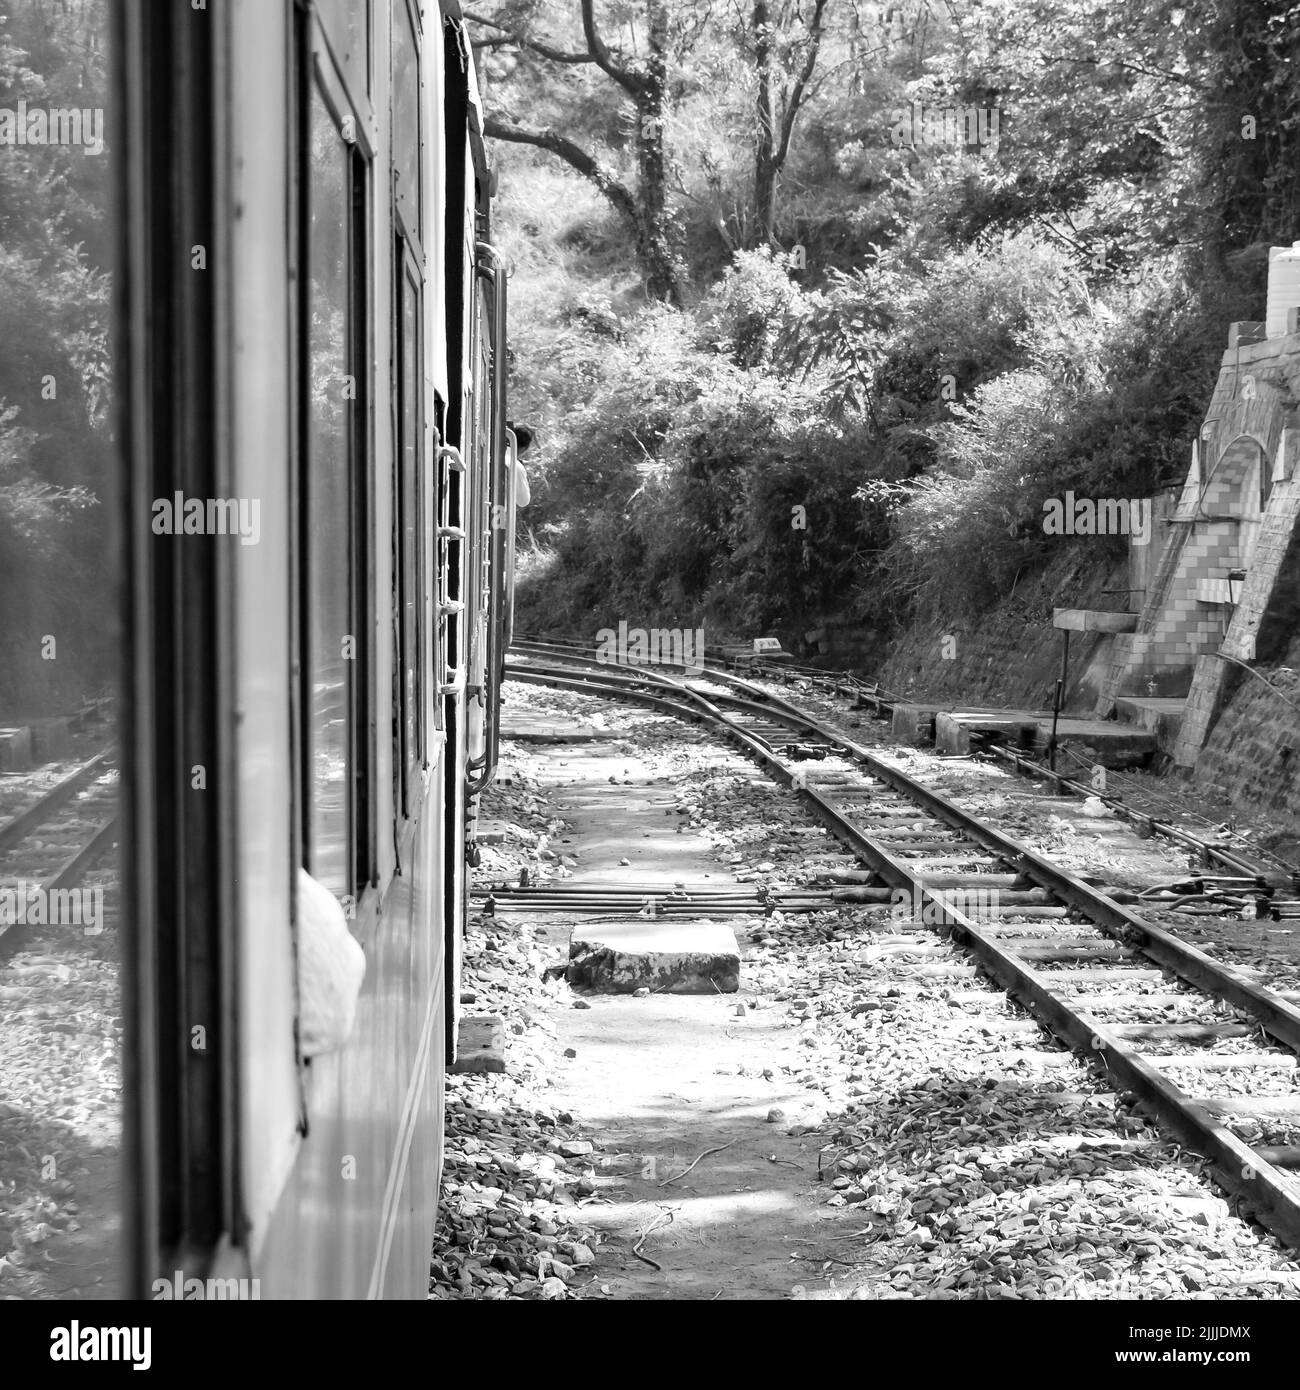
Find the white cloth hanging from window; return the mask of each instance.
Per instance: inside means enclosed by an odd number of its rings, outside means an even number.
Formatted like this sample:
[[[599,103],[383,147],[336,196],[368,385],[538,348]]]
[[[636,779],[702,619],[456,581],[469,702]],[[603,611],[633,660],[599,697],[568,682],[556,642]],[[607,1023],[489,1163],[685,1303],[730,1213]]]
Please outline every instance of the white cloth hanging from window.
[[[352,1031],[366,966],[364,950],[350,933],[342,906],[330,891],[300,867],[298,874],[298,915],[299,1037],[303,1057],[310,1057],[342,1047]]]

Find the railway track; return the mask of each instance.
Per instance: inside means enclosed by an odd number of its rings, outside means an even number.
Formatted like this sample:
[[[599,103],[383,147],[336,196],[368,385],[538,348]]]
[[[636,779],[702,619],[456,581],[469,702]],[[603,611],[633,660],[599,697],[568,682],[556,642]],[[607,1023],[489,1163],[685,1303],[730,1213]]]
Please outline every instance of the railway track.
[[[1145,799],[1129,800],[1122,791],[1099,789],[1083,776],[1057,771],[979,731],[971,735],[979,756],[1003,763],[1020,775],[1052,783],[1057,793],[1098,800],[1120,819],[1132,825],[1140,836],[1163,838],[1189,852],[1189,871],[1210,870],[1230,879],[1253,880],[1264,874],[1266,882],[1258,904],[1260,912],[1276,919],[1300,916],[1300,901],[1276,904],[1265,902],[1283,887],[1300,896],[1300,868],[1238,836],[1242,848],[1234,848],[1194,834],[1140,803]],[[853,711],[867,711],[873,718],[890,720],[898,697],[849,673],[828,672],[817,668],[732,656],[712,655],[707,658],[708,676],[728,679],[741,666],[769,681],[801,680],[825,696],[847,699]],[[591,665],[591,645],[575,642],[520,640],[516,640],[511,649],[525,656]],[[741,681],[762,700],[767,693],[751,681]]]
[[[891,932],[938,932],[965,948],[973,962],[1068,1045],[1081,1051],[1181,1140],[1211,1159],[1219,1182],[1259,1221],[1293,1247],[1300,1247],[1300,1096],[1296,1081],[1300,1038],[1300,994],[1272,990],[1254,972],[1226,965],[1177,937],[1172,910],[1214,882],[1246,896],[1274,892],[1290,876],[1253,872],[1175,885],[1153,896],[1120,893],[1072,874],[851,740],[816,717],[734,675],[712,669],[698,679],[602,666],[572,650],[559,661],[526,648],[506,669],[511,679],[636,703],[704,723],[742,748],[776,780],[791,787],[864,868],[836,876],[848,881],[820,896],[807,889],[790,890],[789,901],[802,911],[854,902],[895,904]],[[645,890],[628,885],[582,896],[551,888],[500,893],[497,903],[551,910],[645,912]],[[710,890],[654,902],[656,912],[783,910],[778,896]],[[1256,1122],[1282,1142],[1249,1144],[1232,1125]]]
[[[37,897],[45,904],[55,900],[53,895],[77,886],[81,877],[107,850],[116,839],[118,793],[112,777],[116,767],[114,754],[103,750],[89,758],[0,827],[0,892],[17,884],[23,885],[23,899],[31,898],[27,885],[34,884]],[[0,913],[0,962],[11,957],[26,943],[33,922],[10,919],[15,913]]]

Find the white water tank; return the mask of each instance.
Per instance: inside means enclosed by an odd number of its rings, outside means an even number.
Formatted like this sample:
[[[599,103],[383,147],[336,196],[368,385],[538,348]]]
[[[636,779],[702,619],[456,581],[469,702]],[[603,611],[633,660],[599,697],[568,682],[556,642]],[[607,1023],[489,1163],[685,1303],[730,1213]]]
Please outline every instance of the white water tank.
[[[1284,336],[1287,331],[1287,315],[1290,308],[1300,308],[1300,240],[1288,247],[1270,247],[1269,254],[1265,334],[1268,339]]]

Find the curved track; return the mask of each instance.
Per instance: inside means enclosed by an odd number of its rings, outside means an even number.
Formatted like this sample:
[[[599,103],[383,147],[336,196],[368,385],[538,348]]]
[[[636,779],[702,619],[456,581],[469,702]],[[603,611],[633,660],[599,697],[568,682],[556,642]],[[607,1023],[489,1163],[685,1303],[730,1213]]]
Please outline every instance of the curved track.
[[[1117,817],[1135,826],[1140,835],[1161,837],[1195,854],[1204,868],[1221,870],[1219,877],[1252,882],[1263,876],[1264,887],[1274,890],[1284,887],[1300,895],[1300,869],[1238,836],[1241,842],[1256,858],[1195,835],[1156,814],[1126,802],[1122,793],[1100,790],[1079,777],[1056,771],[980,732],[971,736],[981,755],[1006,763],[1022,775],[1051,782],[1058,793],[1099,800]],[[717,649],[707,659],[709,679],[729,680],[738,665],[771,681],[787,682],[795,678],[828,696],[847,698],[855,709],[866,709],[876,718],[890,720],[900,697],[855,676],[756,656],[735,656]],[[591,645],[573,641],[547,641],[518,639],[511,649],[524,656],[591,665]],[[1270,908],[1270,914],[1276,918],[1300,916],[1300,902],[1278,910]],[[750,681],[740,681],[764,700],[772,696]]]
[[[837,838],[867,867],[867,872],[840,876],[860,882],[858,888],[825,903],[890,901],[904,904],[913,930],[933,927],[965,947],[979,966],[1069,1045],[1082,1050],[1121,1087],[1134,1093],[1161,1123],[1214,1162],[1219,1183],[1239,1197],[1256,1218],[1289,1244],[1300,1248],[1300,1143],[1249,1144],[1230,1127],[1234,1118],[1252,1118],[1293,1137],[1300,1124],[1300,1095],[1295,1082],[1300,1042],[1300,995],[1272,991],[1249,973],[1212,959],[1154,919],[1198,891],[1195,883],[1179,884],[1149,899],[1087,883],[850,740],[822,720],[732,674],[711,670],[697,680],[644,669],[632,674],[567,649],[558,654],[525,644],[506,669],[508,678],[642,704],[686,719],[702,720],[750,754],[772,777],[794,788]],[[1256,875],[1250,889],[1264,894],[1269,886]]]

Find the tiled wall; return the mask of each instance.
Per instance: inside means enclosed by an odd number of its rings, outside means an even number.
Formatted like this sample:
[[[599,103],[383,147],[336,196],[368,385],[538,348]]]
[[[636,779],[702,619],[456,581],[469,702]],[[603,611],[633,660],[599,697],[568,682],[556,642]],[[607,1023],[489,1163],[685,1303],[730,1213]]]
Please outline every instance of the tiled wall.
[[[1225,357],[1193,463],[1179,498],[1167,542],[1142,611],[1137,632],[1116,639],[1098,705],[1099,712],[1108,714],[1117,695],[1148,693],[1151,681],[1162,696],[1189,695],[1195,690],[1201,658],[1218,651],[1235,614],[1226,600],[1228,571],[1245,568],[1250,575],[1257,562],[1289,536],[1294,517],[1281,493],[1269,496],[1267,511],[1261,510],[1261,486],[1268,488],[1286,425],[1293,422],[1293,391],[1300,389],[1300,335],[1228,351]],[[1266,606],[1272,582],[1257,595]],[[1186,732],[1189,736],[1201,721],[1194,716]],[[1207,692],[1198,695],[1198,710]]]

